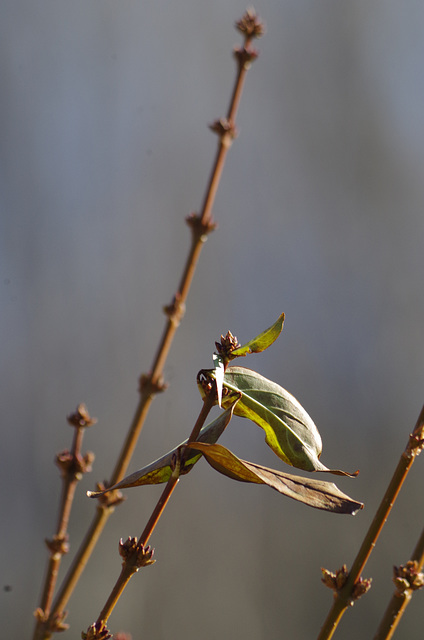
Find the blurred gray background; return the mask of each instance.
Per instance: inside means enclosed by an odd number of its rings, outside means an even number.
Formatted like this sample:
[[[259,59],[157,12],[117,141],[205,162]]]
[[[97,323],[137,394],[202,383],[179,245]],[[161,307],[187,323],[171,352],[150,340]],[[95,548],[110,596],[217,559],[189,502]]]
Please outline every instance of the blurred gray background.
[[[333,570],[353,560],[424,402],[423,278],[424,208],[424,4],[417,2],[260,0],[254,5],[267,24],[267,35],[256,44],[262,54],[249,72],[237,123],[240,134],[229,154],[214,212],[219,228],[206,243],[188,302],[188,307],[165,370],[170,389],[155,400],[130,469],[137,470],[187,437],[202,403],[195,384],[197,370],[211,366],[215,340],[229,328],[243,343],[271,324],[283,310],[287,319],[280,340],[267,352],[242,362],[292,391],[315,420],[324,441],[322,460],[328,466],[362,471],[357,480],[338,478],[338,486],[367,505],[355,518],[324,513],[289,500],[267,488],[236,483],[214,472],[203,460],[180,484],[151,540],[158,562],[134,577],[110,620],[110,629],[130,631],[135,640],[242,638],[246,640],[308,639],[316,637],[333,599],[320,582],[322,566]],[[43,540],[54,533],[60,489],[54,455],[71,444],[72,432],[64,419],[83,401],[99,423],[87,432],[83,448],[96,452],[95,470],[80,483],[70,526],[71,551],[77,549],[95,510],[85,491],[109,476],[137,403],[137,376],[149,369],[165,322],[161,310],[175,292],[190,242],[184,216],[200,207],[218,141],[205,125],[226,114],[235,74],[232,46],[241,41],[232,24],[246,9],[245,0],[54,1],[3,0],[0,25],[1,223],[0,275],[2,348],[1,565],[0,608],[3,638],[30,638],[47,558]],[[372,638],[392,591],[392,565],[407,562],[423,525],[423,459],[417,461],[364,574],[374,578],[372,591],[344,616],[337,638]],[[111,519],[68,607],[71,630],[62,637],[77,638],[97,617],[119,573],[118,539],[140,534],[162,488],[129,489],[126,502]],[[243,458],[291,471],[266,448],[261,429],[237,418],[221,441]],[[422,638],[423,592],[415,595],[396,637],[411,640]]]

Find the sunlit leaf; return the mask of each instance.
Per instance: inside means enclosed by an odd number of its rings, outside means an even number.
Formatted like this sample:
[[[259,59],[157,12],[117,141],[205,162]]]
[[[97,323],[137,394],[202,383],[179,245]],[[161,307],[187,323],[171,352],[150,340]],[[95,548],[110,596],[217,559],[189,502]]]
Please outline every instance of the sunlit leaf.
[[[216,387],[218,403],[219,407],[221,407],[222,397],[222,389],[223,385],[225,368],[222,356],[217,354],[213,354],[213,359],[215,367],[214,368]]]
[[[94,498],[113,490],[133,487],[143,485],[164,483],[168,481],[172,473],[173,458],[187,443],[186,439],[185,441],[168,453],[157,460],[137,471],[131,474],[118,483],[108,488],[104,491],[92,492],[87,492],[88,496]],[[201,429],[198,439],[199,443],[215,443],[222,434],[231,419],[234,408],[234,403],[232,404],[212,422]],[[190,471],[203,454],[194,448],[187,448],[181,462],[180,475],[185,475]]]
[[[322,443],[320,435],[313,421],[297,400],[287,391],[277,384],[267,379],[256,372],[242,367],[228,367],[225,373],[223,386],[227,390],[240,393],[241,397],[234,410],[235,415],[247,418],[254,422],[265,431],[265,441],[279,458],[290,465],[308,471],[324,471],[339,475],[356,475],[337,470],[330,470],[318,460],[322,449]],[[201,371],[202,381],[214,378],[214,369]],[[200,382],[199,391],[204,395],[204,390]],[[226,408],[226,398],[224,394],[222,404]]]
[[[197,446],[211,466],[222,474],[239,481],[266,485],[291,498],[313,507],[335,513],[354,514],[364,507],[362,503],[355,501],[339,490],[334,483],[321,481],[288,474],[240,459],[222,445],[201,443]]]
[[[269,347],[278,337],[282,331],[285,315],[283,312],[274,324],[255,338],[251,340],[247,343],[236,349],[229,354],[229,359],[245,356],[251,353],[258,353],[263,351]]]

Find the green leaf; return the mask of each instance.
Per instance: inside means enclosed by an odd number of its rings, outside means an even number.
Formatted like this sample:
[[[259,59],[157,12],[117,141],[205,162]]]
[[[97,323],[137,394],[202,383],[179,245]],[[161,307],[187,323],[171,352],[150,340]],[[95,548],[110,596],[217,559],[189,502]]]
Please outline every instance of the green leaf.
[[[283,312],[273,325],[253,339],[244,345],[236,349],[229,354],[229,359],[245,356],[251,353],[258,353],[263,351],[273,344],[280,334],[282,330],[284,321],[285,314]]]
[[[230,391],[240,393],[241,397],[234,410],[235,415],[247,418],[254,422],[265,431],[265,441],[279,458],[290,465],[308,471],[322,471],[329,472],[339,475],[353,475],[342,471],[329,469],[319,461],[322,448],[322,441],[317,428],[311,418],[296,399],[287,391],[277,384],[267,379],[256,372],[242,367],[228,367],[225,373],[223,386]],[[210,377],[214,377],[214,369],[202,370],[199,385],[200,393],[204,394],[202,383]],[[226,408],[226,399],[224,394],[222,405]]]
[[[113,490],[151,484],[157,484],[167,482],[171,476],[174,457],[184,448],[188,441],[186,440],[171,451],[157,460],[124,478],[123,480],[103,491],[92,492],[88,491],[87,496],[94,498]],[[198,443],[215,443],[222,434],[231,419],[236,402],[233,398],[233,404],[230,406],[213,421],[201,429],[198,439]],[[195,448],[191,447],[186,449],[181,462],[180,475],[185,475],[190,471],[203,454]]]
[[[238,481],[264,484],[289,497],[312,507],[336,513],[341,513],[353,515],[364,506],[362,503],[355,501],[339,490],[334,483],[305,478],[288,474],[240,459],[222,445],[216,444],[203,444],[187,446],[197,446],[211,466],[220,473]]]

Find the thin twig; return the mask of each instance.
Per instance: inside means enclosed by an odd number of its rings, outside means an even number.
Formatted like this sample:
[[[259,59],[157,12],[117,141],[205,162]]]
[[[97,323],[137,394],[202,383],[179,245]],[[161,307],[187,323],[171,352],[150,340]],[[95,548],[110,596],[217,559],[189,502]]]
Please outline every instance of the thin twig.
[[[192,242],[178,289],[171,304],[164,309],[168,318],[151,370],[151,374],[141,376],[140,385],[140,398],[134,417],[108,486],[118,482],[124,477],[136,445],[151,403],[157,393],[164,390],[163,373],[165,362],[176,331],[184,313],[186,300],[201,251],[208,234],[213,231],[216,226],[212,219],[212,208],[227,153],[235,134],[235,120],[246,73],[251,63],[259,55],[250,45],[252,38],[261,36],[264,29],[253,10],[248,10],[236,26],[244,35],[245,39],[243,48],[235,50],[238,61],[238,72],[226,121],[214,124],[211,128],[220,136],[217,154],[207,189],[200,215],[192,214],[186,219],[192,231]],[[65,607],[86,565],[93,549],[113,509],[102,505],[97,511],[90,527],[76,555],[53,604],[51,616],[61,617]],[[51,637],[51,632],[42,637],[46,640]]]
[[[131,549],[125,548],[124,554],[122,554],[122,541],[120,551],[124,559],[121,572],[97,620],[91,628],[101,634],[113,610],[132,576],[137,572],[140,567],[151,564],[153,552],[146,546],[167,504],[179,481],[181,459],[183,458],[186,447],[181,447],[175,459],[173,471],[139,539],[129,539],[127,545]],[[216,393],[212,393],[204,398],[203,405],[188,441],[193,442],[197,437],[210,411],[215,403]]]
[[[90,417],[85,405],[81,404],[77,408],[76,412],[70,415],[67,419],[69,424],[75,428],[71,450],[66,450],[56,455],[56,463],[60,470],[63,482],[56,532],[51,540],[45,540],[50,553],[40,605],[36,612],[37,621],[33,637],[37,639],[43,632],[43,628],[49,617],[56,583],[62,558],[69,550],[67,529],[76,488],[84,473],[91,471],[91,466],[95,456],[89,451],[83,458],[81,454],[82,442],[85,428],[94,424],[97,420]],[[55,624],[60,626],[60,621]]]
[[[370,587],[370,581],[362,580],[360,576],[373,549],[392,508],[407,475],[415,459],[422,449],[424,444],[424,406],[423,406],[413,432],[410,436],[405,450],[402,454],[396,469],[380,505],[354,561],[351,569],[343,586],[335,592],[333,604],[318,637],[318,640],[329,640],[333,635],[346,609]]]
[[[396,588],[390,601],[373,640],[391,640],[403,614],[411,599],[414,592],[423,587],[424,581],[424,576],[420,573],[424,565],[424,528],[409,561],[406,565],[399,567],[394,567],[394,580]]]

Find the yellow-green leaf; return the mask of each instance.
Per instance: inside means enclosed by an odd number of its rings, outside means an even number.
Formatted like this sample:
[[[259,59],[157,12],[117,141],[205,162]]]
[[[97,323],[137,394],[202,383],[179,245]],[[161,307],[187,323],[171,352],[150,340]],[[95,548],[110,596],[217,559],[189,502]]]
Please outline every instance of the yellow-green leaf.
[[[210,465],[220,473],[238,481],[264,484],[293,499],[313,507],[335,513],[341,513],[354,515],[359,510],[363,508],[363,504],[354,500],[339,490],[334,483],[291,475],[240,459],[222,445],[201,443],[197,445]]]
[[[282,330],[284,321],[285,314],[283,312],[274,324],[256,337],[240,347],[231,352],[228,357],[231,359],[248,355],[250,353],[258,353],[263,351],[273,344],[280,334]]]
[[[94,498],[113,490],[151,484],[157,484],[167,482],[171,476],[174,456],[186,446],[188,440],[186,440],[171,451],[157,460],[137,471],[129,475],[119,482],[103,491],[91,492],[87,492],[88,496]],[[232,407],[231,405],[213,421],[201,429],[198,439],[199,443],[215,443],[222,434],[232,417],[234,407],[234,399]],[[194,448],[187,448],[181,460],[180,475],[185,475],[190,471],[203,454]]]

